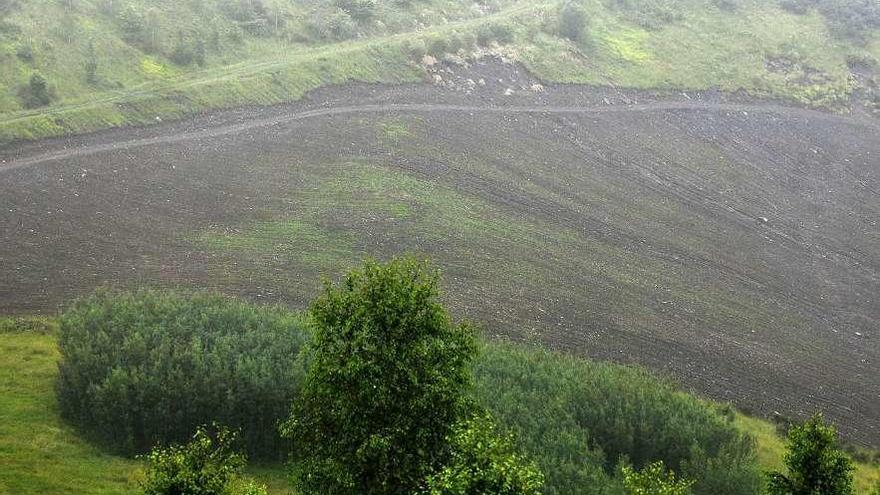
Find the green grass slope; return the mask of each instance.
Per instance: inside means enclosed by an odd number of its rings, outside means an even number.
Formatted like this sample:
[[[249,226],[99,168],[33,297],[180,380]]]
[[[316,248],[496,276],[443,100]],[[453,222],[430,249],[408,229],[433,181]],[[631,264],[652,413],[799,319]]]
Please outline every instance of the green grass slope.
[[[0,366],[0,495],[41,494],[111,495],[135,493],[142,474],[142,465],[139,461],[122,458],[104,453],[84,440],[70,427],[62,422],[58,410],[54,391],[59,355],[54,332],[54,322],[46,320],[16,320],[0,319],[0,352],[4,357]],[[270,495],[281,495],[290,493],[282,467],[252,469],[251,474],[270,487]]]
[[[144,124],[215,108],[294,101],[318,86],[350,82],[412,82],[424,75],[419,63],[424,53],[469,55],[480,45],[489,46],[520,62],[546,81],[642,88],[688,90],[718,89],[785,98],[811,105],[841,107],[855,91],[875,99],[880,38],[873,24],[840,33],[831,10],[820,8],[826,0],[798,11],[760,0],[653,0],[635,3],[622,0],[575,0],[584,15],[583,34],[574,42],[560,34],[560,1],[482,0],[476,3],[459,0],[205,0],[184,2],[133,0],[4,0],[0,17],[0,143],[88,131],[115,126]],[[45,91],[30,84],[36,73],[48,82]]]

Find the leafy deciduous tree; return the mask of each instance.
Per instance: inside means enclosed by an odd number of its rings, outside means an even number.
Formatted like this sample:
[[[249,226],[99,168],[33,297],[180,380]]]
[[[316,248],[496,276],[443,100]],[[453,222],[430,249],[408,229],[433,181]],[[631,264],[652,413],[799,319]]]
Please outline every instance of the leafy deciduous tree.
[[[439,469],[447,456],[447,438],[454,424],[472,407],[465,393],[472,383],[470,364],[476,353],[475,335],[469,324],[455,325],[438,299],[438,274],[411,258],[397,258],[386,264],[367,262],[363,269],[351,272],[339,286],[328,285],[311,307],[314,328],[313,359],[303,391],[281,433],[293,441],[293,481],[302,492],[341,495],[409,495],[419,490],[427,476]]]
[[[817,414],[801,425],[794,426],[789,433],[789,444],[784,459],[788,471],[787,475],[775,472],[769,474],[768,491],[770,495],[853,495],[853,463],[838,446],[837,429],[830,425],[826,425],[821,414]]]

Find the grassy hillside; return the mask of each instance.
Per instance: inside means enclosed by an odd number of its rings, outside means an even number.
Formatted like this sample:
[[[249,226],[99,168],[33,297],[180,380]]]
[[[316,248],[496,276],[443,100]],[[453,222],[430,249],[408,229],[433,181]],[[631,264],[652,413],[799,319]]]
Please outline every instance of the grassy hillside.
[[[873,96],[880,53],[880,37],[874,24],[844,30],[824,4],[837,0],[803,1],[803,9],[757,0],[575,0],[579,24],[573,34],[561,26],[561,14],[572,15],[557,1],[486,0],[475,3],[459,0],[202,0],[189,2],[132,0],[5,0],[0,31],[0,143],[173,118],[212,108],[251,104],[263,105],[295,100],[314,87],[351,81],[380,82],[411,82],[425,76],[420,63],[425,52],[440,57],[453,53],[469,58],[483,45],[521,62],[544,80],[629,87],[693,90],[715,88],[790,99],[812,105],[843,107],[854,90]]]
[[[0,436],[0,494],[131,494],[141,474],[140,462],[107,455],[87,443],[59,419],[53,388],[57,371],[58,354],[54,332],[54,322],[50,320],[0,320],[0,352],[9,358],[0,362]],[[493,360],[504,360],[512,353],[521,358],[523,367],[549,367],[559,371],[552,380],[565,380],[579,376],[592,376],[601,383],[612,384],[631,372],[624,369],[615,372],[610,368],[574,359],[556,357],[552,354],[512,348],[494,350],[481,366],[480,376],[491,373]],[[760,420],[738,416],[736,424],[742,430],[753,434],[758,441],[759,460],[764,468],[778,468],[784,442],[776,434],[773,426]],[[250,473],[269,486],[272,494],[289,494],[282,467],[256,467]],[[867,489],[880,478],[880,467],[863,463],[858,465],[857,480],[858,493],[867,493]],[[508,408],[506,421],[513,421],[514,430],[519,432],[526,445],[548,440],[523,436],[517,421],[526,420],[529,416],[510,415],[516,410]],[[549,432],[572,419],[559,415],[553,422],[546,424]],[[507,380],[524,379],[519,370],[510,367]],[[563,393],[550,409],[558,412],[564,409]],[[497,406],[506,400],[503,395],[491,398],[490,403]],[[535,389],[532,398],[538,399],[542,390]]]

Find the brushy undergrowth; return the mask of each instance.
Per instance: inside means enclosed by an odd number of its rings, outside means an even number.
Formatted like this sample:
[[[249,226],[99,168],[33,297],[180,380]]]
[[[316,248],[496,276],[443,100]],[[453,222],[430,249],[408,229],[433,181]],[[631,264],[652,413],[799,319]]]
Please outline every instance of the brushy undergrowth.
[[[157,443],[182,442],[200,425],[216,421],[242,431],[241,437],[250,457],[281,460],[284,451],[277,433],[277,420],[284,418],[304,376],[304,364],[296,362],[306,338],[302,318],[280,309],[258,307],[212,294],[186,294],[147,291],[132,293],[100,292],[76,302],[61,317],[59,343],[62,358],[59,365],[58,396],[62,416],[112,450],[128,454],[145,453]]]
[[[738,431],[733,422],[732,413],[676,390],[674,386],[641,369],[588,361],[543,350],[503,344],[487,344],[476,367],[477,396],[498,418],[514,432],[525,451],[535,459],[547,477],[545,495],[580,493],[621,493],[622,487],[616,468],[623,460],[639,468],[661,460],[678,475],[697,481],[693,488],[695,494],[753,494],[759,491],[761,480],[755,456],[754,440]]]
[[[281,451],[276,422],[288,414],[290,402],[300,389],[309,352],[305,351],[308,332],[302,317],[280,309],[259,307],[213,295],[157,292],[117,293],[104,291],[76,302],[61,317],[60,346],[62,356],[58,392],[62,413],[83,431],[122,452],[145,452],[157,441],[183,441],[197,425],[217,421],[240,429],[251,455],[276,458]],[[695,480],[694,493],[756,494],[759,479],[753,441],[738,431],[729,412],[685,394],[641,369],[593,362],[546,351],[507,344],[486,343],[475,366],[476,398],[515,436],[517,444],[539,465],[546,477],[544,494],[590,493],[615,494],[624,490],[618,467],[623,462],[640,468],[658,460],[683,477]]]

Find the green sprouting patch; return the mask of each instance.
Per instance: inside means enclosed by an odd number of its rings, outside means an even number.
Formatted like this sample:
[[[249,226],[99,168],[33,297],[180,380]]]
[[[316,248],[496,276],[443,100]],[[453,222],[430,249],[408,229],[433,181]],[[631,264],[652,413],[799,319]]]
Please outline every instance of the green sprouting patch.
[[[651,58],[651,54],[646,46],[646,42],[650,36],[649,32],[643,29],[635,28],[623,27],[611,31],[607,31],[601,34],[601,40],[613,56],[622,60],[633,63],[638,63],[643,62]]]
[[[294,263],[298,266],[305,267],[322,272],[337,264],[350,259],[353,252],[353,243],[350,236],[317,226],[313,223],[298,219],[282,219],[277,221],[261,222],[224,232],[211,231],[203,233],[198,239],[199,243],[210,249],[251,258],[262,258],[271,263]]]
[[[401,141],[410,136],[411,136],[411,131],[407,122],[399,119],[382,122],[380,124],[380,140],[388,145],[395,146],[399,145]]]
[[[57,332],[57,322],[54,318],[31,316],[22,316],[18,317],[0,317],[0,334],[13,333],[32,333],[47,334]]]
[[[159,61],[153,57],[143,57],[141,61],[141,68],[144,73],[145,74],[152,77],[167,77],[172,74],[168,66]]]

